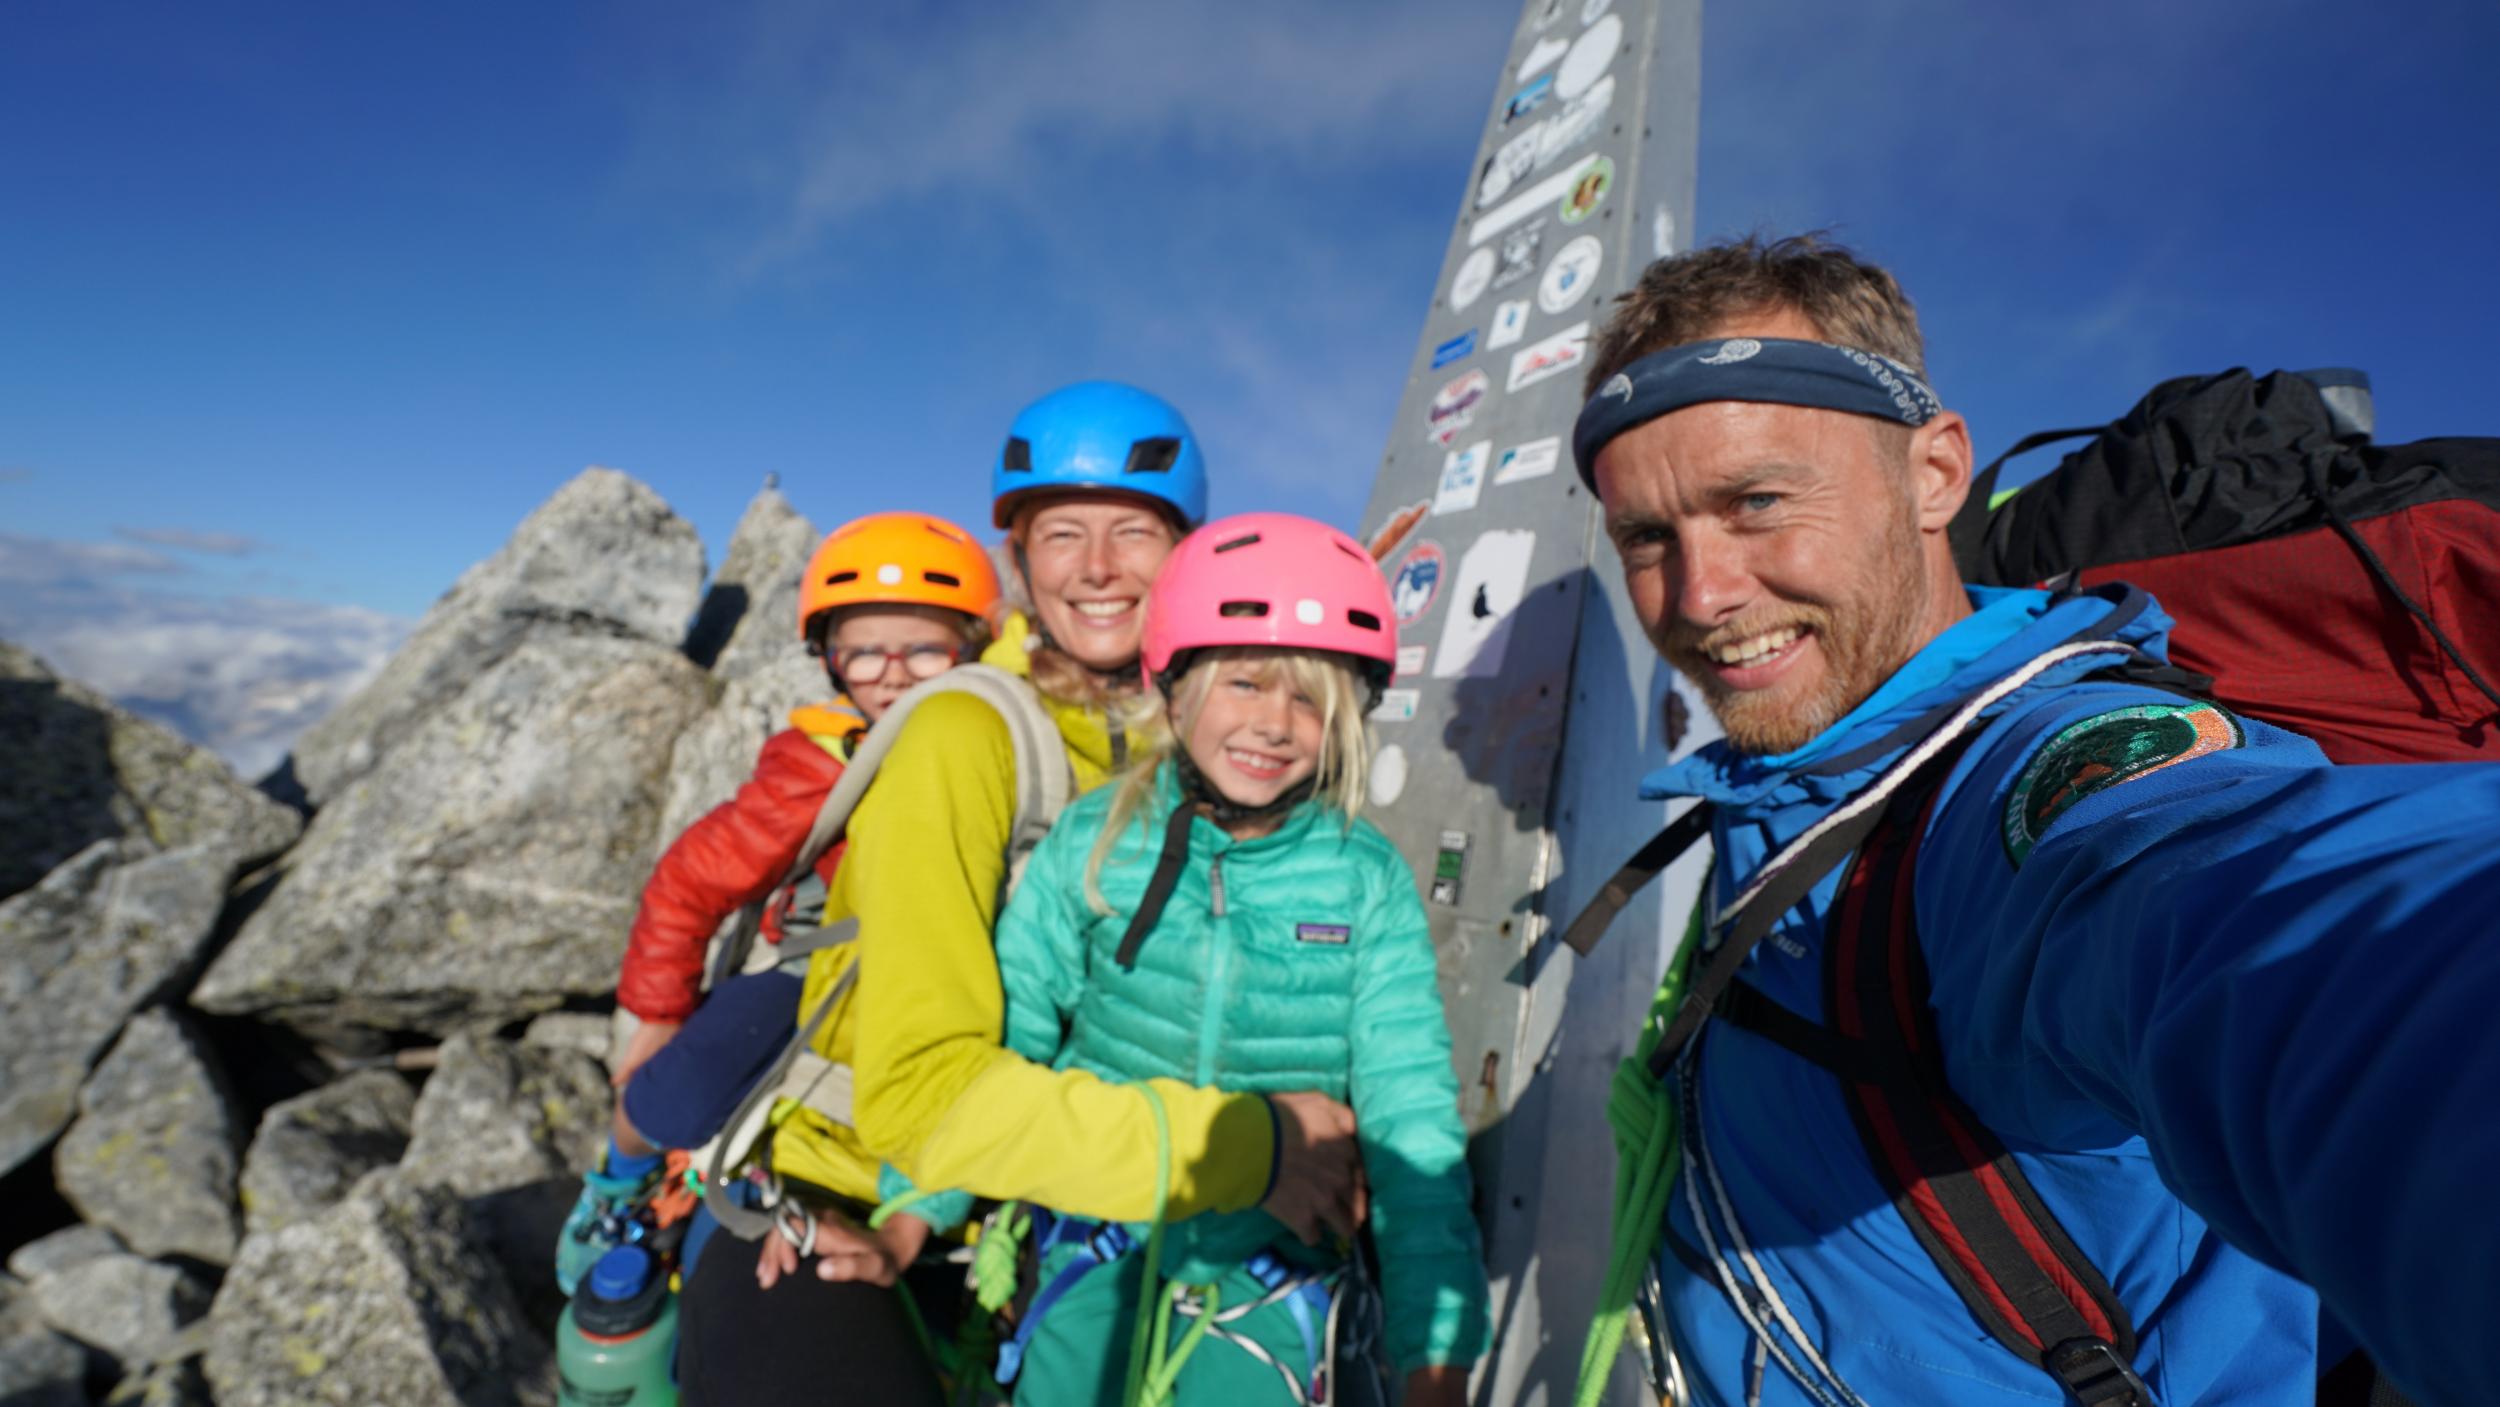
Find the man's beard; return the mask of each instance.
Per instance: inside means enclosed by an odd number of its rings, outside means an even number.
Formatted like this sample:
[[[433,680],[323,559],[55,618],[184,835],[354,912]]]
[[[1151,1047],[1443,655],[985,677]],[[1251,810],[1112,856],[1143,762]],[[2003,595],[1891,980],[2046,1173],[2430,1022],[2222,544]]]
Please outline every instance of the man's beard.
[[[1698,688],[1734,751],[1760,755],[1784,755],[1806,745],[1866,699],[1915,652],[1915,631],[1928,610],[1927,587],[1915,524],[1905,503],[1886,519],[1886,539],[1872,559],[1875,580],[1852,584],[1844,603],[1827,608],[1801,604],[1770,606],[1754,620],[1701,632],[1677,621],[1656,644],[1663,656]],[[1825,668],[1812,694],[1800,698],[1785,688],[1734,690],[1722,685],[1705,652],[1709,647],[1759,635],[1787,625],[1811,630]]]

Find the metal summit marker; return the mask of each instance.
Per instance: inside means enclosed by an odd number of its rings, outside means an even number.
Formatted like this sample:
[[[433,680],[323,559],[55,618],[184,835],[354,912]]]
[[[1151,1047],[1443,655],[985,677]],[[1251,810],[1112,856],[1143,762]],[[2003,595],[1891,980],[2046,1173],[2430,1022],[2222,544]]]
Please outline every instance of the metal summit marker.
[[[1560,926],[1668,814],[1633,795],[1638,777],[1716,732],[1643,639],[1568,447],[1593,330],[1649,260],[1674,252],[1693,223],[1701,0],[1529,0],[1508,53],[1363,526],[1373,535],[1406,526],[1385,562],[1401,627],[1398,675],[1374,717],[1379,744],[1368,811],[1417,867],[1440,963],[1493,1274],[1495,1343],[1484,1401],[1563,1400],[1603,1272],[1614,1152],[1604,1113],[1613,1066],[1631,1045],[1699,882],[1703,855],[1687,857],[1618,919],[1616,936],[1590,960],[1557,959]],[[1638,1399],[1628,1353],[1611,1386],[1621,1402]]]

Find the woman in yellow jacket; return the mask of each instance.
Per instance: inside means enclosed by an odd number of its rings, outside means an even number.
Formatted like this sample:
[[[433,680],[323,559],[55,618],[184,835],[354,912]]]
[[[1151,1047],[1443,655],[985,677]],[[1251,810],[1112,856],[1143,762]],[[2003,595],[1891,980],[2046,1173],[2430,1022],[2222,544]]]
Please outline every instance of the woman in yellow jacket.
[[[849,849],[827,902],[828,921],[857,917],[857,942],[817,956],[800,1007],[812,1011],[854,961],[858,981],[819,1039],[822,1054],[854,1071],[851,1127],[800,1109],[774,1135],[774,1172],[834,1214],[819,1220],[814,1274],[798,1273],[799,1251],[770,1237],[753,1267],[715,1243],[686,1287],[679,1368],[689,1405],[794,1399],[902,1403],[939,1400],[901,1303],[884,1289],[919,1253],[929,1222],[897,1216],[872,1238],[855,1221],[898,1181],[879,1178],[881,1160],[920,1186],[1039,1201],[1075,1214],[1130,1222],[1152,1216],[1160,1192],[1171,1217],[1262,1206],[1307,1239],[1355,1230],[1364,1211],[1350,1110],[1318,1093],[1259,1097],[1154,1080],[1163,1118],[1139,1092],[1078,1071],[1055,1072],[1002,1049],[1004,1005],[990,938],[1004,891],[1017,776],[1009,726],[986,702],[944,694],[919,705],[847,826]],[[1126,765],[1136,735],[1162,725],[1137,676],[1146,589],[1181,534],[1205,516],[1204,468],[1193,434],[1170,405],[1134,387],[1098,381],[1064,388],[1027,408],[1012,427],[994,476],[994,523],[1005,529],[1031,611],[1029,632],[1010,627],[986,661],[1026,669],[1059,730],[1078,789],[1092,788]],[[1168,1146],[1169,1184],[1157,1187],[1157,1167]]]

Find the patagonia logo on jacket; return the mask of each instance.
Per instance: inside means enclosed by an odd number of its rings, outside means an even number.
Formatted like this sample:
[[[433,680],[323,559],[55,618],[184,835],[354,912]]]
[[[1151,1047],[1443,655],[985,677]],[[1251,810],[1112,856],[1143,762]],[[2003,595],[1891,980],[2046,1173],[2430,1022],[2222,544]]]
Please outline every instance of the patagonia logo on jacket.
[[[1296,925],[1295,934],[1298,941],[1304,943],[1338,946],[1346,945],[1350,940],[1350,927],[1342,924],[1326,924],[1305,923]]]

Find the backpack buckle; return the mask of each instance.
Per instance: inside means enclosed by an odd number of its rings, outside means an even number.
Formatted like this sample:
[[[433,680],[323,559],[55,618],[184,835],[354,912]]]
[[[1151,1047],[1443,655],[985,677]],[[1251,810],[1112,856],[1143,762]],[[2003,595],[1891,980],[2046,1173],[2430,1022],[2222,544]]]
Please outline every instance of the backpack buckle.
[[[2044,1352],[2042,1364],[2066,1389],[2068,1407],[2157,1407],[2149,1388],[2112,1344],[2096,1338],[2076,1338],[2060,1342]]]

